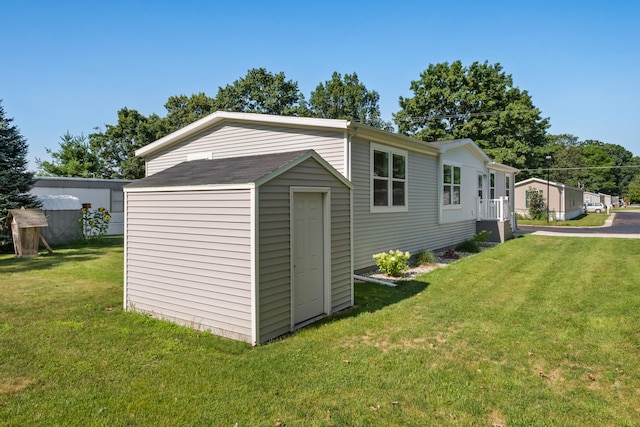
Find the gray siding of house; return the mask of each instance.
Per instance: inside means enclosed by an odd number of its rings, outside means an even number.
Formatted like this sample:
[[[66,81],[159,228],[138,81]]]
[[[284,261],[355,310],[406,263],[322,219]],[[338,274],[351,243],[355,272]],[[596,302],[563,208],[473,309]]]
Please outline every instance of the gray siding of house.
[[[370,141],[354,137],[352,147],[352,181],[354,185],[353,205],[354,211],[354,269],[359,270],[375,266],[372,255],[379,252],[398,249],[414,253],[424,249],[431,250],[442,248],[456,244],[474,235],[476,224],[475,219],[438,225],[438,190],[440,186],[438,174],[438,157],[410,151],[408,153],[408,212],[386,213],[370,213]]]
[[[207,329],[217,334],[251,342],[251,205],[250,190],[213,190],[182,192],[126,192],[127,204],[126,245],[126,307],[199,329]]]
[[[213,153],[214,158],[223,158],[284,152],[308,149],[313,149],[336,169],[345,176],[345,134],[341,132],[320,130],[289,128],[275,125],[263,125],[248,123],[223,123],[167,148],[160,153],[147,158],[147,176],[156,173],[187,160],[187,154],[208,153]]]
[[[290,251],[290,187],[302,186],[307,187],[331,187],[331,307],[334,312],[352,305],[352,270],[350,252],[351,241],[350,222],[350,190],[313,159],[308,160],[261,186],[258,193],[259,219],[258,217],[259,241],[259,320],[260,342],[265,341],[291,331],[291,304]]]

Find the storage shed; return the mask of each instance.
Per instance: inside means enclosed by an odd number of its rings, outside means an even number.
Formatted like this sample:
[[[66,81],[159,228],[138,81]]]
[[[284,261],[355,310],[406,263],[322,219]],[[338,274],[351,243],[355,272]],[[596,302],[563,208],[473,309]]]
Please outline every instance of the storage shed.
[[[313,150],[211,160],[204,159],[184,162],[125,186],[125,275],[124,302],[125,308],[253,344],[259,344],[353,305],[352,216],[352,184]]]
[[[49,227],[39,230],[48,243],[54,245],[69,243],[82,237],[82,226],[80,222],[82,218],[82,204],[78,198],[70,195],[44,195],[36,197],[40,202],[48,223]]]

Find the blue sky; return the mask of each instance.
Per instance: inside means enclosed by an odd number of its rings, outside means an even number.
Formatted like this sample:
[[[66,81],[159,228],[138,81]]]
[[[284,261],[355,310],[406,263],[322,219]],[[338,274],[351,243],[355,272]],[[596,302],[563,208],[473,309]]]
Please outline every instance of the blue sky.
[[[34,158],[49,159],[44,147],[57,151],[62,134],[90,134],[95,128],[117,123],[117,111],[124,107],[165,116],[164,102],[173,95],[203,92],[214,97],[218,89],[245,75],[249,69],[263,67],[273,73],[284,72],[287,78],[296,81],[307,99],[319,83],[329,80],[335,70],[342,74],[356,72],[367,88],[380,93],[380,106],[385,121],[398,111],[398,96],[413,96],[408,86],[431,64],[461,60],[465,66],[475,61],[501,64],[520,89],[527,90],[544,117],[550,117],[552,134],[570,133],[582,140],[593,139],[620,145],[640,157],[640,1],[470,1],[299,1],[107,1],[25,1],[3,3],[0,35],[3,45],[0,72],[0,97],[7,116],[12,117],[29,144],[30,168],[35,169]]]

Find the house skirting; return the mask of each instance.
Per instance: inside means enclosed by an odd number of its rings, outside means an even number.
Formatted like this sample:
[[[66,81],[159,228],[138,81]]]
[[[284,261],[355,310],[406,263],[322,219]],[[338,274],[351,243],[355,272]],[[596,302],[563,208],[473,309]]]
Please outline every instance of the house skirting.
[[[509,221],[482,220],[476,222],[476,234],[486,230],[491,232],[491,233],[488,239],[489,242],[502,243],[515,237],[514,236],[511,225]]]

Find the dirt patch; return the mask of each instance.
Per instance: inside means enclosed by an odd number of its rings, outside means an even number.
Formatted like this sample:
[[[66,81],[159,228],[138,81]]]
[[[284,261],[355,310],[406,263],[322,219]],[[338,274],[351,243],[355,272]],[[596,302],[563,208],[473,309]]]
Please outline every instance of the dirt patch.
[[[2,378],[0,381],[0,394],[9,394],[16,393],[26,388],[35,382],[31,379],[21,378]]]
[[[494,409],[489,415],[489,421],[491,426],[494,427],[506,427],[506,423],[505,418],[497,409]]]

